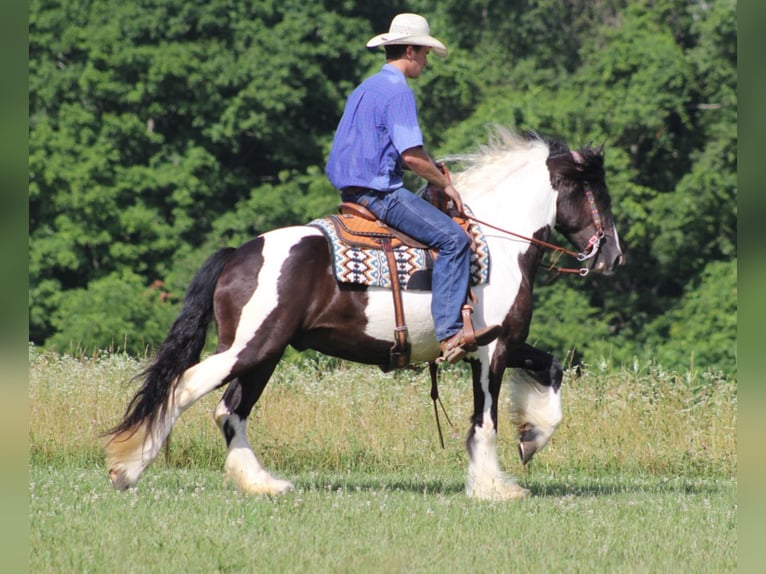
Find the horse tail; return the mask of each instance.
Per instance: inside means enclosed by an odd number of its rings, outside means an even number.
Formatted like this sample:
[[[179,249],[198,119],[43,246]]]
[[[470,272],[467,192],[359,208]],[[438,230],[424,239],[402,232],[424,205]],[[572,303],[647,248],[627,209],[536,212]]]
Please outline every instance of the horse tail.
[[[200,356],[205,344],[207,329],[213,315],[213,297],[218,279],[225,265],[229,260],[236,248],[227,247],[219,250],[208,258],[197,272],[188,288],[181,312],[175,320],[166,338],[157,351],[151,364],[134,379],[144,381],[143,385],[131,399],[119,424],[104,434],[115,437],[123,433],[132,434],[145,422],[151,429],[157,421],[163,419],[169,406],[169,399],[180,376],[190,367],[199,362]]]

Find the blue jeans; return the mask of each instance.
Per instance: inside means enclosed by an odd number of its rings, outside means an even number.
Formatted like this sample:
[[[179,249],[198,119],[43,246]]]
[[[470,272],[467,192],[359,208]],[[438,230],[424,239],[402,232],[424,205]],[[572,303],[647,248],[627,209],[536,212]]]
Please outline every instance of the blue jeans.
[[[391,192],[359,191],[352,193],[342,192],[342,200],[362,204],[384,223],[412,237],[420,242],[438,250],[433,269],[431,310],[437,340],[441,341],[457,333],[462,327],[461,307],[465,303],[469,287],[470,271],[470,239],[463,229],[446,214],[405,188],[400,188]]]

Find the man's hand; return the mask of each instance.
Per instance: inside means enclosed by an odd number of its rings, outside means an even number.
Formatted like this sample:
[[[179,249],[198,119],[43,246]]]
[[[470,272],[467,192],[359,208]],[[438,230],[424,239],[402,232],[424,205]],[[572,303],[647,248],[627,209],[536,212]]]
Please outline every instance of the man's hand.
[[[461,216],[465,217],[466,216],[463,203],[460,195],[456,188],[450,183],[443,190],[446,195],[453,201],[455,208]]]
[[[456,210],[462,215],[465,215],[463,203],[459,193],[453,185],[447,175],[443,173],[422,147],[418,146],[404,151],[402,157],[407,167],[416,174],[426,180],[431,184],[440,189],[444,190],[445,194],[452,200]]]

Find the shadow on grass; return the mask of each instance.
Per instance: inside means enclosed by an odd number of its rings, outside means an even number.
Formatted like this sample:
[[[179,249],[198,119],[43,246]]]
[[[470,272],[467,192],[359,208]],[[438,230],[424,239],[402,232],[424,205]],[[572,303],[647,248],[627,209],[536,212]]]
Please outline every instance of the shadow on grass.
[[[651,477],[639,478],[627,476],[614,476],[604,479],[595,480],[588,477],[580,477],[569,480],[551,479],[518,480],[519,484],[530,490],[533,497],[547,498],[616,496],[624,494],[668,494],[691,495],[698,494],[721,495],[728,491],[736,492],[736,481],[721,478],[717,479],[688,479],[681,477],[664,478],[660,477]],[[465,480],[463,476],[436,477],[353,474],[343,475],[328,473],[327,474],[295,477],[294,483],[297,489],[309,491],[344,491],[348,492],[361,491],[368,492],[391,491],[416,492],[426,494],[459,495],[465,493]]]
[[[586,479],[575,479],[570,481],[554,480],[536,480],[527,482],[519,481],[537,497],[587,497],[610,496],[625,494],[677,494],[686,495],[699,494],[720,495],[728,491],[734,491],[736,487],[734,482],[726,479],[694,479],[649,477],[638,479],[631,477],[614,477],[607,480],[599,481],[590,481]]]
[[[439,494],[448,495],[464,493],[465,485],[463,478],[415,477],[408,477],[384,475],[368,475],[356,474],[343,476],[339,475],[327,474],[320,476],[309,476],[295,477],[294,484],[296,489],[311,491],[336,491],[340,490],[349,492],[360,491],[372,492],[387,491],[393,491],[414,492],[426,494]]]

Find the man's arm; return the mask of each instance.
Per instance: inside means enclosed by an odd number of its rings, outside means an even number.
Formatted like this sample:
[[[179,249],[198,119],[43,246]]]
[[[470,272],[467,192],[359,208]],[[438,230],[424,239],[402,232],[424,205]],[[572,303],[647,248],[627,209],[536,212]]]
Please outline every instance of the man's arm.
[[[444,190],[448,197],[453,200],[455,207],[459,213],[464,214],[464,209],[462,201],[459,193],[451,183],[449,179],[438,167],[422,146],[417,146],[404,151],[402,157],[406,167],[416,174],[435,186]]]

